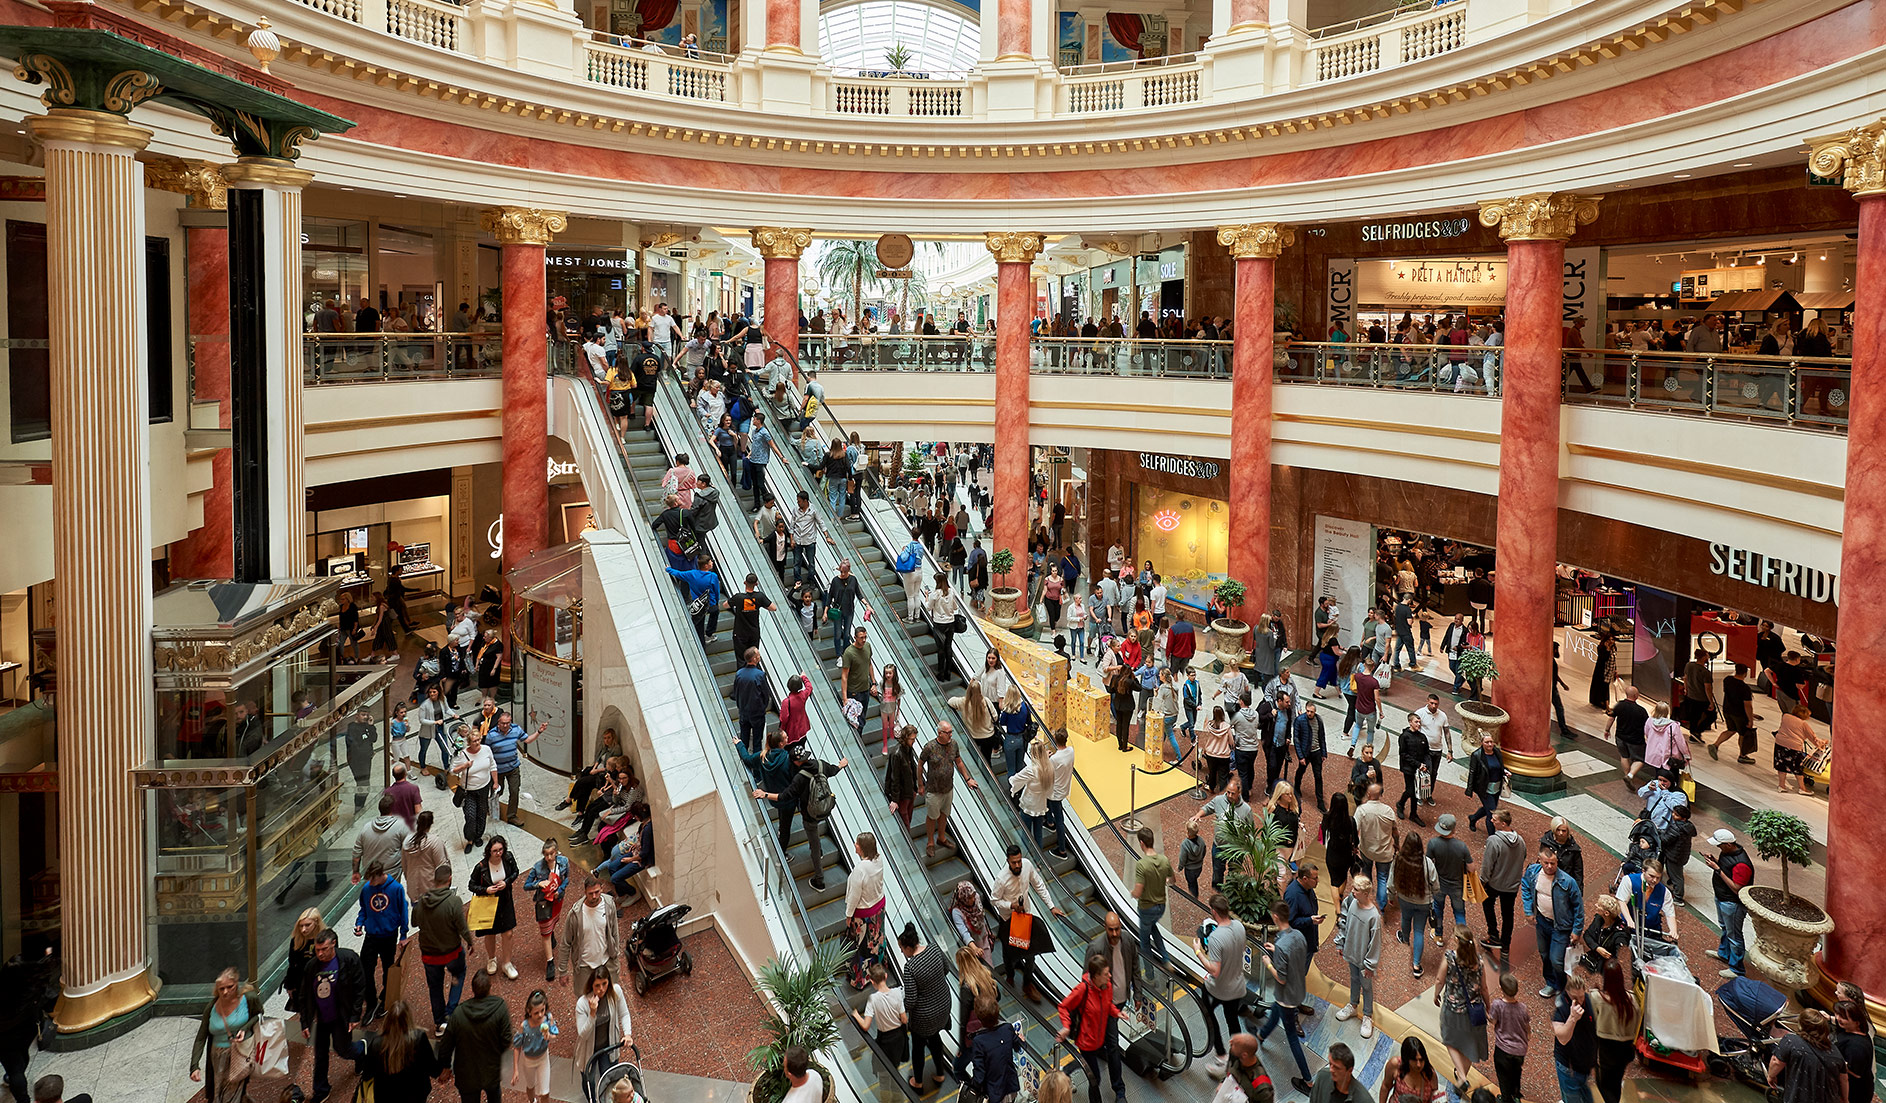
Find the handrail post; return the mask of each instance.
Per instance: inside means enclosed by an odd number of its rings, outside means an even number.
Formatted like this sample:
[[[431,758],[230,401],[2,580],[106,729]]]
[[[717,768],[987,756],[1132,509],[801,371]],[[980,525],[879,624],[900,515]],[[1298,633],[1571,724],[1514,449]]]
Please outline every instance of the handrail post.
[[[1788,362],[1783,413],[1788,424],[1794,424],[1801,416],[1801,392],[1800,365],[1798,360],[1792,359]]]
[[[1719,379],[1717,357],[1712,354],[1704,366],[1704,375],[1701,399],[1704,412],[1713,412],[1716,404],[1716,395]]]
[[[1121,824],[1124,831],[1135,832],[1143,825],[1137,816],[1137,808],[1136,789],[1137,775],[1140,771],[1137,763],[1129,763],[1129,809]]]

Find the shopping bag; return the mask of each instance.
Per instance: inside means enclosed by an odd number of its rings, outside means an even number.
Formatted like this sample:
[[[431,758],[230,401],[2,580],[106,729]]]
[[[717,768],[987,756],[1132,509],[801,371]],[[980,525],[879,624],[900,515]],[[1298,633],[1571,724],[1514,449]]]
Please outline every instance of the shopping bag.
[[[289,1072],[287,1033],[284,1022],[278,1018],[264,1017],[255,1031],[256,1040],[254,1059],[254,1073],[265,1076],[286,1076]]]
[[[1583,955],[1580,949],[1576,946],[1568,946],[1565,952],[1562,968],[1565,975],[1570,977],[1577,970]]]
[[[1679,787],[1688,801],[1692,803],[1696,802],[1697,786],[1692,775],[1686,770],[1679,775],[1678,782]]]
[[[1463,886],[1465,901],[1470,905],[1482,903],[1489,897],[1479,876],[1473,869],[1465,870]]]
[[[401,943],[394,956],[392,967],[385,972],[385,988],[382,998],[382,1006],[389,1007],[403,999],[403,958],[409,943]]]
[[[1023,911],[1017,910],[1012,912],[1008,932],[1008,945],[1020,950],[1028,950],[1031,945],[1034,920],[1032,915]]]
[[[477,933],[488,931],[495,925],[495,918],[499,902],[497,896],[481,894],[473,897],[468,904],[467,913],[467,925],[472,932]]]

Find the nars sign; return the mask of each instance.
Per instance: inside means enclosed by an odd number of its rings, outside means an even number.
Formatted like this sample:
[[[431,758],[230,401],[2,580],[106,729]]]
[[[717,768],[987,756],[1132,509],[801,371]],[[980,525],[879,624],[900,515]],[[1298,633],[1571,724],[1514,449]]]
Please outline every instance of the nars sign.
[[[1838,605],[1839,597],[1838,575],[1772,557],[1750,550],[1716,543],[1710,545],[1711,569],[1712,573],[1813,601]]]
[[[1138,453],[1139,465],[1142,469],[1204,480],[1216,479],[1220,469],[1218,464],[1189,458],[1160,454]]]

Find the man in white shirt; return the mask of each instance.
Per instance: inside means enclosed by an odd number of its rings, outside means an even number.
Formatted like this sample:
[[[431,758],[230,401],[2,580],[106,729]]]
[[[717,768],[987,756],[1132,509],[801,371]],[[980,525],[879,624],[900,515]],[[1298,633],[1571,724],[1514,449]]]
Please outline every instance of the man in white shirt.
[[[1453,691],[1457,696],[1465,691],[1459,672],[1460,653],[1465,648],[1468,632],[1463,615],[1455,614],[1452,621],[1445,630],[1441,644],[1443,655],[1447,660],[1454,679]]]
[[[1103,604],[1102,614],[1096,618],[1097,625],[1104,625],[1107,633],[1111,634],[1116,626],[1114,611],[1120,607],[1121,599],[1119,584],[1113,575],[1109,573],[1101,578],[1098,584]]]
[[[1056,849],[1049,851],[1050,855],[1056,858],[1070,857],[1066,840],[1064,802],[1069,796],[1074,775],[1075,752],[1069,744],[1066,729],[1062,728],[1054,732],[1055,751],[1048,757],[1053,779],[1050,791],[1048,816],[1056,836]]]
[[[562,923],[562,950],[563,964],[559,980],[570,985],[574,973],[574,990],[579,993],[588,992],[590,976],[597,968],[615,961],[619,953],[620,934],[616,908],[603,903],[602,878],[592,872],[586,878],[582,900],[575,907],[567,908]]]
[[[1150,611],[1155,622],[1161,617],[1165,615],[1166,609],[1167,589],[1159,575],[1155,573],[1152,577],[1153,584],[1149,592]]]
[[[807,1052],[802,1046],[787,1046],[783,1059],[784,1070],[789,1087],[781,1103],[821,1103],[824,1098],[824,1083],[821,1073],[811,1066]]]
[[[1040,873],[1023,854],[1019,845],[1011,843],[1007,849],[1007,867],[994,878],[990,902],[1003,922],[1004,964],[1007,980],[1013,986],[1017,970],[1023,973],[1026,984],[1025,997],[1031,1001],[1040,1001],[1041,995],[1035,965],[1034,948],[1020,948],[1007,942],[1009,924],[1018,906],[1022,912],[1030,911],[1024,899],[1031,889],[1048,905],[1051,913],[1064,918],[1066,914],[1054,902]]]
[[[609,367],[607,353],[599,335],[593,333],[588,335],[582,347],[588,367],[595,381],[599,383],[606,383]]]
[[[1446,714],[1437,695],[1429,694],[1425,705],[1412,711],[1426,739],[1429,751],[1428,765],[1431,778],[1438,779],[1441,762],[1452,758],[1452,738]],[[1432,797],[1425,803],[1433,804]]]
[[[650,344],[665,366],[671,362],[674,348],[675,321],[666,303],[658,303],[649,321],[649,332]]]

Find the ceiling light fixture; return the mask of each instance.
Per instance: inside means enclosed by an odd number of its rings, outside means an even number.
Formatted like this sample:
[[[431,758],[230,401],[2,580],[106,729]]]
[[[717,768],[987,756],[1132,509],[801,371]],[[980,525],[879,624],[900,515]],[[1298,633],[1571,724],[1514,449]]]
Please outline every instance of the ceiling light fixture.
[[[1734,164],[1733,167],[1740,168],[1752,167],[1753,163],[1751,162],[1740,162]]]
[[[1827,260],[1827,254],[1823,252],[1819,256],[1819,260],[1823,261]]]

